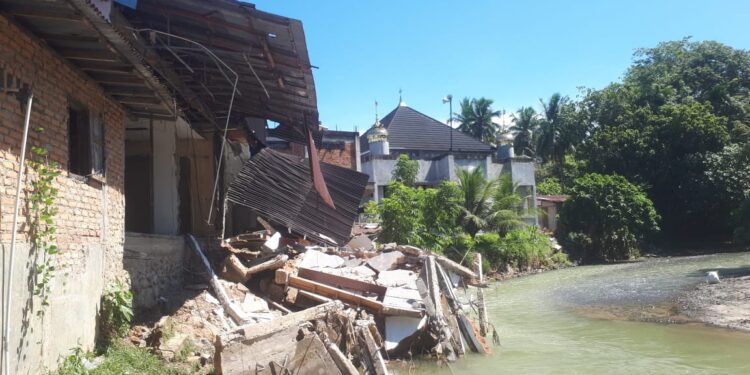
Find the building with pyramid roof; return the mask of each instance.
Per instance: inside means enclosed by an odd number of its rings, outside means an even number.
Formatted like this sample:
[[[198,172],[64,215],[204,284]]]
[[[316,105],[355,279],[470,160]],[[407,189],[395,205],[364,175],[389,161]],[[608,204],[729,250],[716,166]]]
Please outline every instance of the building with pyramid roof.
[[[499,145],[495,147],[476,139],[410,107],[401,102],[397,107],[360,136],[360,143],[362,172],[369,175],[368,198],[380,202],[385,195],[385,187],[391,182],[396,163],[402,153],[419,162],[419,171],[417,177],[417,185],[428,187],[435,186],[445,180],[457,180],[455,170],[481,168],[485,173],[485,177],[489,179],[495,178],[502,173],[511,173],[513,182],[518,185],[518,190],[525,198],[525,206],[535,207],[536,195],[533,160],[527,157],[514,157],[511,138],[506,135],[498,140]],[[530,223],[536,224],[536,218],[529,218]]]

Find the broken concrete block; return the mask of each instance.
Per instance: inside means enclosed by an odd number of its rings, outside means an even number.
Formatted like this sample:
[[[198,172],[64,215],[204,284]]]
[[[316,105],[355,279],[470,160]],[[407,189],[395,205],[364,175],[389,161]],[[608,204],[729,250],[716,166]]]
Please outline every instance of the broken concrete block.
[[[252,294],[248,293],[245,297],[241,305],[242,309],[247,313],[266,312],[270,311],[268,304],[266,301]]]
[[[416,282],[418,275],[413,271],[397,269],[398,270],[386,271],[380,272],[377,277],[377,284],[386,287],[403,287],[413,289],[417,289]]]
[[[409,310],[418,310],[422,308],[423,303],[423,299],[418,290],[416,289],[393,287],[388,287],[383,299],[383,304],[389,307],[392,307]]]
[[[400,342],[406,338],[410,337],[427,323],[427,317],[418,318],[399,316],[387,316],[385,319],[385,349],[389,351],[397,347]]]
[[[374,250],[374,245],[372,241],[368,236],[364,235],[359,235],[352,238],[345,246],[353,250],[358,251],[370,251]]]
[[[344,259],[338,256],[326,254],[318,250],[308,249],[301,257],[302,259],[298,262],[298,267],[311,268],[309,269],[322,268],[338,268],[344,266]]]
[[[356,267],[362,265],[364,262],[364,260],[357,258],[353,258],[345,260],[344,266],[347,267]]]
[[[367,261],[367,265],[375,270],[379,272],[397,269],[397,267],[405,261],[405,255],[399,251],[391,251],[393,252],[382,253],[372,258]]]

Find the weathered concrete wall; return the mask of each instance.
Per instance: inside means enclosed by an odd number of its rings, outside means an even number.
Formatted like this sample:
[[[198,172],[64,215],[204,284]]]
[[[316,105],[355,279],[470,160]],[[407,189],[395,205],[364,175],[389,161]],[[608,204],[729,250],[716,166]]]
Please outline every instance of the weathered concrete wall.
[[[184,272],[183,267],[185,260],[187,248],[183,237],[134,233],[126,233],[124,251],[124,268],[129,273],[134,297],[134,308],[139,309],[153,307],[158,303],[159,297],[166,297],[172,292],[182,287],[184,280]]]
[[[23,206],[20,218],[20,225],[13,277],[13,301],[11,305],[9,349],[12,357],[10,362],[11,374],[38,374],[45,367],[53,367],[60,356],[68,354],[70,349],[79,345],[86,349],[93,348],[98,304],[103,287],[114,278],[127,277],[123,269],[124,213],[123,180],[124,176],[124,138],[123,109],[103,92],[100,87],[45,46],[7,20],[4,16],[0,16],[0,67],[4,72],[33,87],[35,98],[31,119],[31,128],[45,128],[43,133],[30,132],[29,146],[48,146],[49,159],[58,163],[64,171],[54,182],[60,193],[54,205],[59,211],[56,217],[58,254],[53,261],[57,268],[51,287],[50,303],[41,319],[36,315],[40,308],[40,300],[31,296],[35,281],[30,275],[36,260],[28,245],[29,212],[27,202],[32,176],[27,176],[22,197]],[[19,168],[24,110],[13,95],[0,93],[0,224],[3,253],[10,247],[16,179]],[[68,173],[68,109],[73,101],[102,116],[104,121],[106,168],[106,178],[104,182],[74,176]],[[8,276],[9,264],[7,258],[2,267],[2,280]],[[3,281],[3,290],[8,285]]]

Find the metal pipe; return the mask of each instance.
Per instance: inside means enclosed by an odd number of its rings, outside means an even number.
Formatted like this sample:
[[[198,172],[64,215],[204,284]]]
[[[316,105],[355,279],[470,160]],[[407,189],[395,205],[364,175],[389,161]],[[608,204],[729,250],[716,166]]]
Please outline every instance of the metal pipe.
[[[2,354],[3,366],[3,375],[9,375],[9,328],[10,308],[12,301],[12,286],[14,263],[14,256],[16,248],[16,241],[18,226],[18,220],[20,204],[20,198],[22,187],[24,172],[25,158],[27,145],[31,111],[33,100],[33,92],[30,92],[28,97],[25,116],[19,167],[16,190],[10,250],[7,289],[4,302],[3,319],[3,332],[2,336],[3,350]]]
[[[176,38],[195,45],[199,47],[208,54],[211,58],[215,60],[216,64],[220,63],[235,76],[233,84],[233,88],[228,108],[226,121],[223,133],[222,144],[220,151],[219,160],[216,172],[211,202],[208,216],[207,223],[211,223],[214,204],[216,197],[218,186],[219,175],[223,161],[223,157],[230,118],[236,93],[238,92],[237,88],[239,77],[239,75],[209,49],[200,43],[181,36],[165,32],[149,28],[144,28],[140,29],[132,29],[133,31],[138,33],[143,32],[150,32]],[[220,69],[221,72],[227,80],[231,82],[224,72]]]

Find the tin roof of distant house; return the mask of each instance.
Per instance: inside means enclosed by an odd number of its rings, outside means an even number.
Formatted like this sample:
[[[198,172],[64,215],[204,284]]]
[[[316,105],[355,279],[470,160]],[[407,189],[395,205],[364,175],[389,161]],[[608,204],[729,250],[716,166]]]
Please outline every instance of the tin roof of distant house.
[[[557,203],[561,203],[566,201],[570,197],[567,195],[537,195],[537,200],[541,201],[545,201]]]
[[[462,132],[451,128],[447,125],[437,120],[415,110],[402,103],[382,119],[381,124],[387,129],[390,149],[394,151],[434,151],[445,152],[451,150],[451,132],[453,132],[452,141],[452,151],[457,152],[492,153],[492,147]],[[372,128],[360,137],[361,148],[364,153],[369,150],[367,136]]]

